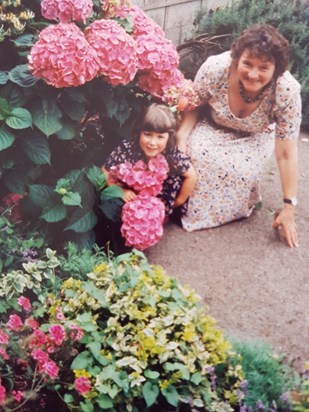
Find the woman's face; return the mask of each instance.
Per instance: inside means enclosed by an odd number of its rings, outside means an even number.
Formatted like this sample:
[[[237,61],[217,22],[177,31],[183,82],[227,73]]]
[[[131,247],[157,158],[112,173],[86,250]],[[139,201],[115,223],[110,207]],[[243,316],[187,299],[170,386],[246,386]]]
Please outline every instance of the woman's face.
[[[275,70],[275,63],[268,58],[268,57],[264,55],[258,56],[252,55],[247,48],[243,53],[239,59],[237,69],[237,74],[240,81],[241,81],[246,92],[249,94],[255,95],[265,86],[272,80]]]

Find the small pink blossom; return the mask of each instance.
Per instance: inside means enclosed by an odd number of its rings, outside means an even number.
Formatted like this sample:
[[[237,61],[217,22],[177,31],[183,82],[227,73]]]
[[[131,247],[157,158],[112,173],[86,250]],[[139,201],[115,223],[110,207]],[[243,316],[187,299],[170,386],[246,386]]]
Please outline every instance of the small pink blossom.
[[[63,326],[58,324],[59,325],[54,325],[50,326],[49,331],[52,341],[54,341],[55,345],[60,346],[64,340],[66,336],[64,327]]]
[[[8,360],[9,358],[9,357],[5,349],[1,347],[0,348],[0,357],[1,355],[3,359]]]
[[[47,337],[44,332],[39,329],[36,329],[31,336],[31,340],[30,347],[39,347],[44,345],[47,341]]]
[[[105,76],[105,80],[114,85],[126,84],[133,80],[137,72],[137,65],[136,44],[134,39],[114,20],[108,20],[102,19],[95,21],[88,26],[85,31],[85,36],[88,42],[96,52],[99,59],[99,74]]]
[[[31,310],[31,306],[32,307],[29,299],[23,296],[22,296],[18,298],[18,304],[22,307],[25,312],[26,310],[26,312]]]
[[[34,349],[31,353],[32,358],[38,361],[39,365],[41,366],[46,362],[49,360],[49,355],[41,349],[37,348],[38,349]]]
[[[95,51],[86,40],[82,31],[73,23],[66,24],[61,22],[60,24],[48,26],[40,32],[39,38],[32,48],[28,57],[30,69],[33,75],[40,79],[42,79],[48,84],[57,88],[72,87],[79,86],[95,78],[98,72],[99,66],[98,58]]]
[[[91,14],[93,5],[92,0],[42,0],[41,7],[42,16],[50,20],[58,20],[63,23],[68,23],[72,21],[81,21],[85,24],[87,19]]]
[[[24,393],[23,392],[19,390],[17,391],[13,390],[12,393],[12,395],[16,401],[16,402],[20,403],[24,397]]]
[[[91,384],[90,380],[87,377],[81,376],[75,380],[74,386],[76,390],[77,390],[79,394],[83,395],[89,392],[91,388]]]
[[[4,345],[8,344],[9,340],[9,336],[0,329],[0,344],[4,344]]]
[[[57,308],[56,311],[57,311],[56,318],[59,320],[64,320],[65,318],[62,312],[61,308]]]
[[[4,405],[4,404],[6,400],[6,390],[4,386],[0,383],[0,406]]]
[[[13,314],[15,315],[10,315],[9,320],[6,324],[8,328],[14,331],[17,331],[21,329],[23,325],[22,319],[17,315]]]
[[[45,362],[42,366],[42,370],[51,378],[54,379],[58,376],[59,370],[59,369],[55,362],[50,360],[50,361]]]
[[[70,324],[69,327],[69,329],[73,331],[70,335],[70,338],[73,340],[77,341],[81,340],[84,334],[84,333],[81,327],[77,325],[73,324]]]
[[[34,330],[38,329],[39,325],[39,323],[33,318],[27,318],[25,321],[25,326],[29,327]]]

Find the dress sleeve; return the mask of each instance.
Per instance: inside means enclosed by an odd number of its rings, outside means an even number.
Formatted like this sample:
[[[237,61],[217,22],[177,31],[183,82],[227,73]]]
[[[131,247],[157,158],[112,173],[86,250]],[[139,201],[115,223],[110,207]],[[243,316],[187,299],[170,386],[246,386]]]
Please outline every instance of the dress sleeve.
[[[221,54],[208,57],[206,61],[202,65],[198,71],[195,78],[194,83],[201,99],[202,103],[203,104],[207,103],[220,83],[224,75],[225,70],[228,70],[231,62],[230,52],[225,52]]]
[[[301,102],[300,85],[294,77],[289,72],[285,72],[277,81],[276,94],[276,101],[274,109],[274,117],[276,124],[276,138],[288,140],[297,139],[299,135],[301,122],[301,114],[302,106]]]
[[[121,144],[114,149],[113,150],[107,158],[104,164],[104,167],[108,170],[113,166],[120,164],[124,162],[130,158],[130,148],[128,142],[124,141]]]
[[[183,175],[190,168],[192,164],[189,156],[187,155],[177,148],[175,148],[167,155],[167,160],[170,166],[170,173],[176,175]]]

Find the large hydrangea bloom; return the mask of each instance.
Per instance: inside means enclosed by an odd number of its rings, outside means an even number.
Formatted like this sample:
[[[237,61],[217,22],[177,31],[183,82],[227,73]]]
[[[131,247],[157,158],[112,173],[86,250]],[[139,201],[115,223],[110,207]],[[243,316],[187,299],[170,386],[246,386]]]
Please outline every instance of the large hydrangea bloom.
[[[134,200],[125,204],[122,209],[122,219],[121,234],[126,240],[126,245],[141,250],[147,249],[155,244],[163,236],[163,225],[165,214],[165,208],[163,202],[156,197],[144,195],[138,195]]]
[[[63,23],[49,26],[42,30],[39,36],[39,40],[34,44],[29,55],[29,66],[32,74],[38,78],[43,79],[50,85],[58,88],[75,86],[79,86],[91,80],[97,75],[99,67],[99,61],[96,53],[86,40],[82,31],[73,23],[67,24]]]
[[[68,23],[72,21],[81,21],[85,24],[88,17],[89,18],[91,14],[93,5],[92,0],[42,0],[41,7],[41,12],[43,16],[47,19],[54,20],[58,20],[63,23]]]
[[[106,76],[106,80],[113,85],[127,84],[134,79],[138,68],[137,64],[136,45],[135,40],[127,34],[125,30],[114,20],[105,20],[104,19],[95,21],[88,26],[85,31],[85,37],[97,54],[100,62],[99,74]]]
[[[152,19],[145,14],[143,10],[140,7],[133,5],[130,10],[130,15],[133,19],[134,23],[134,29],[132,35],[135,39],[140,36],[144,34],[149,34],[151,33],[157,37],[165,37],[165,34],[162,28]]]

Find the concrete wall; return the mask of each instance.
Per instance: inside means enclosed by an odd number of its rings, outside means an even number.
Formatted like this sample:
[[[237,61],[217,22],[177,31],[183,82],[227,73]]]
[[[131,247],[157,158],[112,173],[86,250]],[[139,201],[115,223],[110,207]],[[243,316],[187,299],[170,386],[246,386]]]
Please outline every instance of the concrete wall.
[[[148,16],[155,20],[164,30],[167,38],[171,40],[176,46],[193,37],[195,33],[195,28],[193,24],[195,18],[198,12],[202,10],[209,10],[224,6],[231,3],[231,0],[133,0],[133,4],[134,4],[142,8]]]

